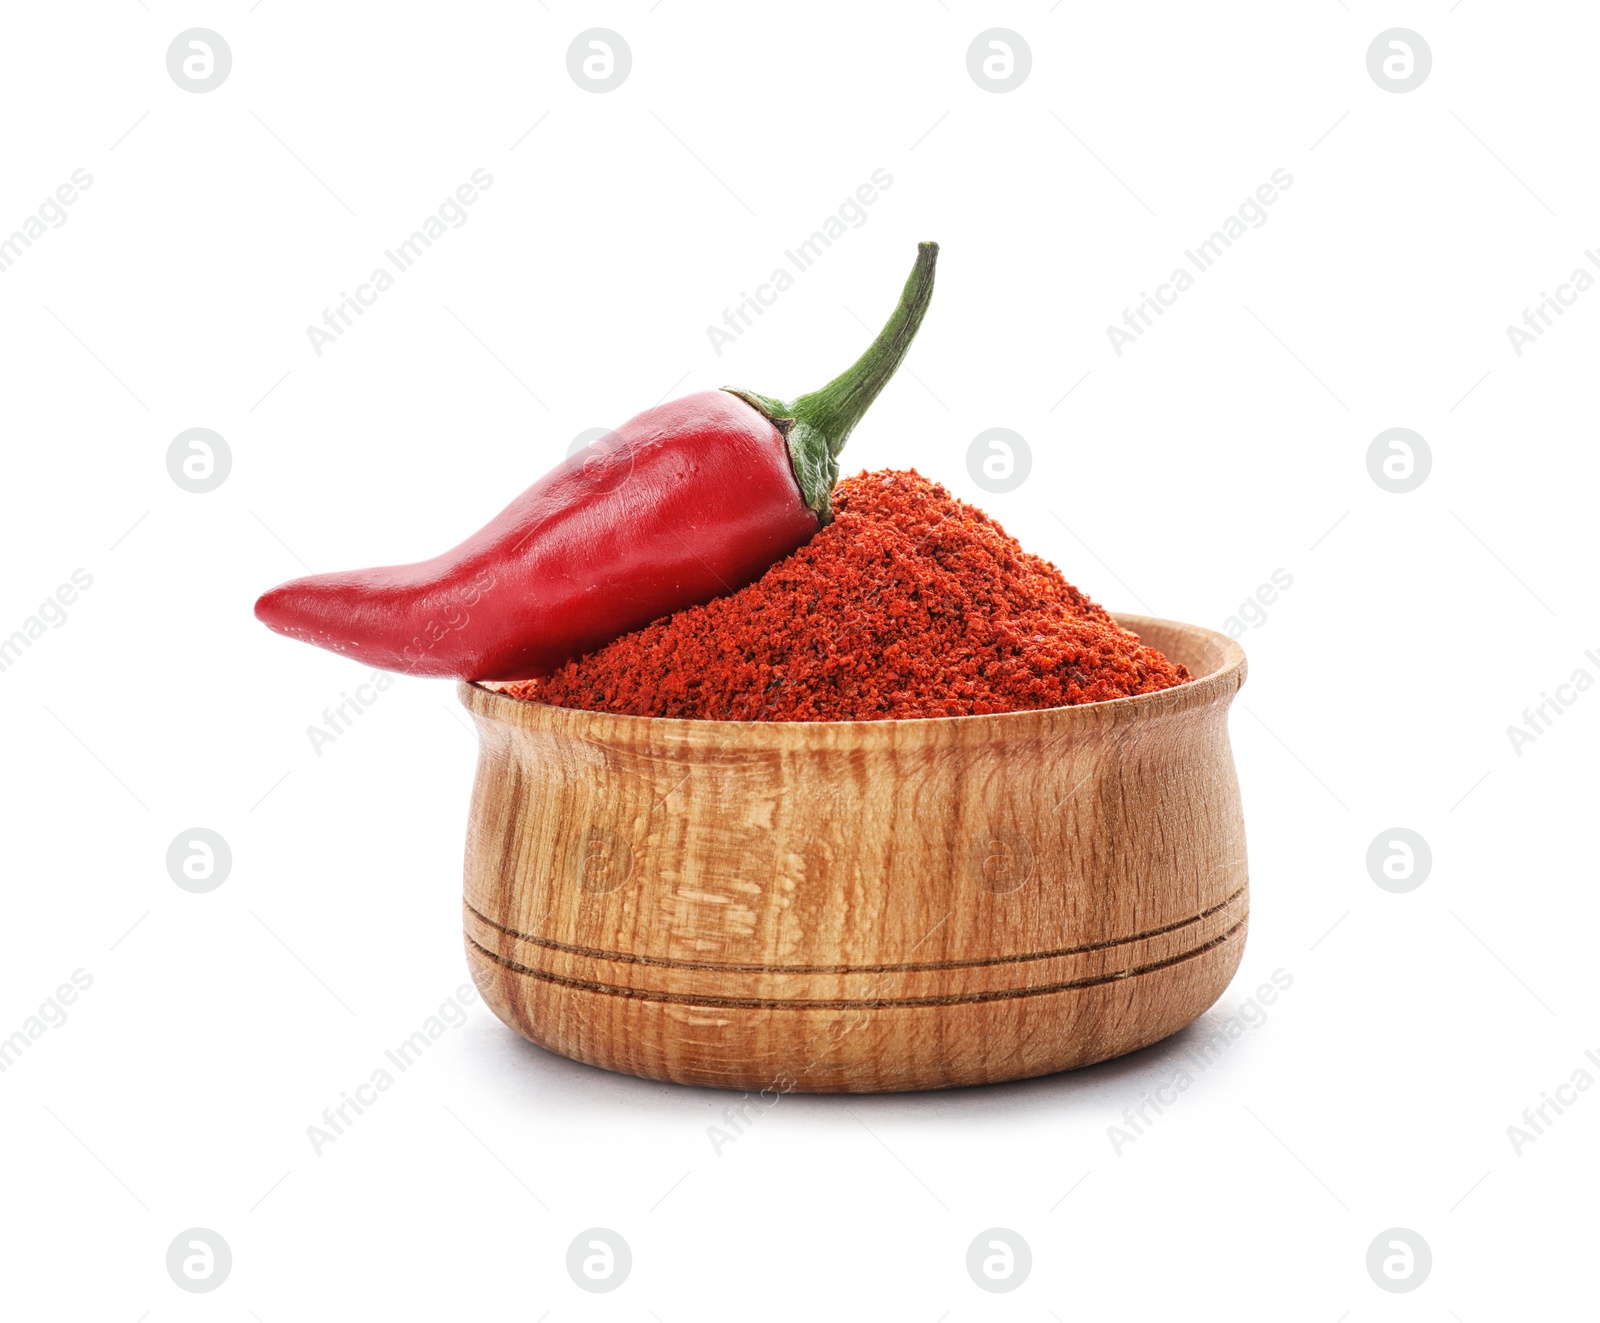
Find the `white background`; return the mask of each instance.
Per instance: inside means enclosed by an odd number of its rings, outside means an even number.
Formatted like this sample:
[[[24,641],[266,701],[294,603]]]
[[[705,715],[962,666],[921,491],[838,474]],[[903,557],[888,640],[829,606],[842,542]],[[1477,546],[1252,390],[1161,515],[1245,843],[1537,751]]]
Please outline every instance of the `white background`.
[[[0,279],[5,465],[0,636],[82,567],[94,583],[0,678],[7,873],[0,936],[0,1035],[21,1027],[77,968],[94,983],[1,1077],[0,1312],[30,1319],[658,1318],[976,1318],[1493,1319],[1591,1315],[1600,1089],[1585,1094],[1519,1155],[1506,1129],[1600,1050],[1592,816],[1596,691],[1518,755],[1505,729],[1600,649],[1594,580],[1596,292],[1518,357],[1505,333],[1600,240],[1594,157],[1596,16],[1586,6],[1436,3],[1117,7],[1064,3],[343,5],[115,3],[8,7],[0,50],[0,234],[16,227],[80,167],[95,182]],[[732,1097],[608,1075],[532,1049],[478,1005],[337,1142],[315,1154],[305,1131],[464,982],[458,879],[475,744],[447,683],[402,679],[320,756],[305,733],[366,672],[268,633],[250,615],[257,593],[298,573],[420,558],[452,545],[563,456],[571,438],[679,393],[731,384],[793,396],[839,371],[890,307],[920,238],[943,244],[937,298],[910,360],[851,441],[846,469],[913,465],[984,507],[1108,606],[1221,626],[1280,567],[1294,582],[1244,636],[1251,672],[1232,717],[1250,844],[1254,919],[1241,973],[1210,1018],[1232,1014],[1276,968],[1293,988],[1135,1142],[1116,1152],[1107,1129],[1177,1068],[1196,1031],[1098,1069],[1010,1086],[901,1098],[790,1097],[718,1153],[706,1135]],[[340,341],[317,356],[305,331],[480,166],[493,187]],[[1295,181],[1225,258],[1119,358],[1105,331],[1280,167]],[[893,187],[721,358],[705,331],[880,166]],[[632,1276],[612,1295],[582,1293],[564,1271],[567,1243],[587,1226],[615,1228],[633,1248]],[[168,1242],[195,1225],[226,1237],[235,1266],[214,1295],[181,1293],[163,1266]],[[1014,494],[988,496],[967,478],[966,445],[994,425],[1029,439],[1033,473]],[[967,1244],[991,1225],[1025,1236],[1035,1267],[1016,1292],[986,1295],[966,1275]],[[1373,1236],[1400,1225],[1428,1240],[1433,1274],[1414,1294],[1380,1292],[1364,1266]],[[189,895],[166,875],[168,842],[195,825],[222,833],[235,863],[218,891]],[[228,81],[202,96],[175,86],[164,53],[189,26],[221,32],[234,54]],[[1422,833],[1434,855],[1425,885],[1395,896],[1368,877],[1367,845],[1395,825]],[[191,495],[167,476],[167,445],[191,426],[223,434],[234,466],[219,490]],[[1368,477],[1367,445],[1396,425],[1426,437],[1434,466],[1419,490],[1395,496]],[[568,43],[593,26],[627,39],[633,73],[614,93],[585,93],[566,73]],[[1394,25],[1425,36],[1434,68],[1420,89],[1393,95],[1367,75],[1367,46]],[[966,72],[968,44],[994,25],[1026,38],[1033,72],[1014,93],[984,92]]]

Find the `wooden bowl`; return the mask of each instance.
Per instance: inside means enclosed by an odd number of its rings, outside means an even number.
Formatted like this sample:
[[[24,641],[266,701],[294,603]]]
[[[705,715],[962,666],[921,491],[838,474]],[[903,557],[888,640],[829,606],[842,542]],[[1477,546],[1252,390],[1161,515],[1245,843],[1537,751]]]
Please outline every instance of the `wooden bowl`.
[[[1246,674],[1243,650],[1227,636],[1192,625],[1128,616],[1122,622],[1196,676],[1176,689],[1102,703],[999,715],[900,721],[817,723],[712,722],[619,716],[551,707],[467,683],[458,690],[482,739],[465,858],[466,949],[475,980],[495,1014],[534,1043],[582,1062],[648,1078],[756,1091],[863,1092],[929,1089],[1027,1078],[1101,1061],[1154,1043],[1196,1018],[1220,996],[1240,962],[1247,926],[1247,868],[1239,794],[1227,732],[1228,706]]]

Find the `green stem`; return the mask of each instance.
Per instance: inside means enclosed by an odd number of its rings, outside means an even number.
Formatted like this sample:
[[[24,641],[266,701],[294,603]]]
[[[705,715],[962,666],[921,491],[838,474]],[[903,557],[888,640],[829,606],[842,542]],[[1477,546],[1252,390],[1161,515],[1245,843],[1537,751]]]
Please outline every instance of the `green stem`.
[[[823,525],[831,521],[831,493],[839,471],[837,459],[850,434],[902,362],[922,322],[932,294],[938,245],[930,241],[918,244],[918,256],[895,309],[879,335],[852,366],[822,388],[788,403],[748,391],[725,387],[771,420],[784,434],[804,502],[817,513]]]

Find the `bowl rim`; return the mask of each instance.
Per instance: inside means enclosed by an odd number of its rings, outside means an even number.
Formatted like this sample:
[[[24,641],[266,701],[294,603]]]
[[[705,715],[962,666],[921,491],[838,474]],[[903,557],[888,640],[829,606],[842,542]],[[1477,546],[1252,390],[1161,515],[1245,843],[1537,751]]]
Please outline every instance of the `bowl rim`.
[[[852,746],[913,743],[952,736],[1022,736],[1046,729],[1053,735],[1076,729],[1091,731],[1232,701],[1247,672],[1245,651],[1235,638],[1207,627],[1158,617],[1116,613],[1116,622],[1137,635],[1151,629],[1176,633],[1218,649],[1218,663],[1206,673],[1168,689],[1085,704],[1000,713],[918,718],[839,721],[741,721],[639,716],[560,707],[510,695],[490,685],[509,682],[458,681],[457,696],[477,721],[603,742],[620,741],[636,743],[654,736],[698,746],[793,744],[803,731],[811,743]]]

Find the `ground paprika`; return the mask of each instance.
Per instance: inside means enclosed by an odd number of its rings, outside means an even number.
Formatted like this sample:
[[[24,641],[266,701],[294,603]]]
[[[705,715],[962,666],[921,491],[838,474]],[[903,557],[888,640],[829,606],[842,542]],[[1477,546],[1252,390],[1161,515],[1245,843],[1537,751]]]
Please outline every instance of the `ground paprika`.
[[[1188,670],[1141,643],[1043,559],[1025,552],[993,519],[911,470],[863,473],[840,483],[834,493],[834,520],[802,547],[737,592],[676,612],[562,667],[546,678],[509,685],[511,695],[559,706],[647,716],[731,720],[806,721],[902,719],[996,713],[1099,701],[1168,688],[1191,679]]]

